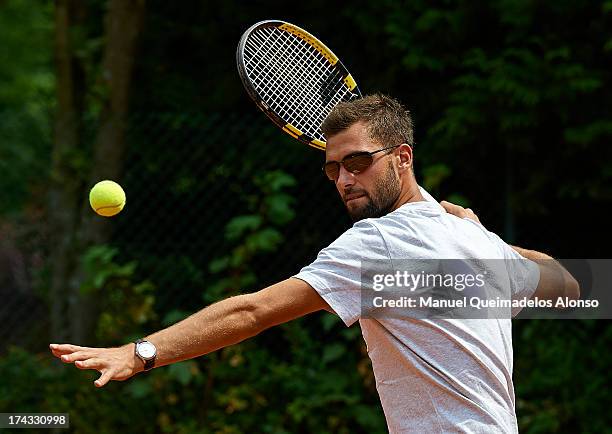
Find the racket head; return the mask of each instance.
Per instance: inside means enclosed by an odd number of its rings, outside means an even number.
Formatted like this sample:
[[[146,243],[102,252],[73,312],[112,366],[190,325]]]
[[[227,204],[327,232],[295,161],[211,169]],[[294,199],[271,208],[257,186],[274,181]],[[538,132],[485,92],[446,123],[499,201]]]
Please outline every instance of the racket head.
[[[265,20],[252,25],[241,37],[236,54],[238,71],[243,84],[248,94],[255,103],[279,128],[292,137],[315,148],[325,150],[326,142],[320,128],[323,121],[332,109],[341,101],[348,101],[362,96],[354,78],[334,53],[321,41],[306,31],[292,24],[278,20]]]

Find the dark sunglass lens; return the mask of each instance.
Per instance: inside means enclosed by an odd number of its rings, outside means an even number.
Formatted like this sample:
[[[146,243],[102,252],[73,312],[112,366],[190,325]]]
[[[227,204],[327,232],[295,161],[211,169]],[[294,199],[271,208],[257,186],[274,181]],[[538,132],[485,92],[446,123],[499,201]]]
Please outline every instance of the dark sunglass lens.
[[[324,171],[327,176],[330,180],[334,181],[338,178],[339,172],[339,163],[337,162],[329,162],[331,163],[326,163],[324,167]]]
[[[373,158],[371,155],[366,153],[367,154],[358,154],[344,160],[344,166],[349,172],[354,173],[358,173],[362,172],[368,168],[372,164]]]

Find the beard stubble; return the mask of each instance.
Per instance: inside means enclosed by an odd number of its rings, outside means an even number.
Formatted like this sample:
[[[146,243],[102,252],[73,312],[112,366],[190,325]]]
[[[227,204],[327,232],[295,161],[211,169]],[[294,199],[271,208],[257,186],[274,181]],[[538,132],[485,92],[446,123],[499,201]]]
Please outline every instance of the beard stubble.
[[[348,214],[354,223],[366,218],[371,218],[382,217],[391,211],[401,192],[399,180],[393,168],[393,163],[389,161],[384,175],[375,182],[373,194],[364,191],[367,202],[362,206],[352,210],[347,207]]]

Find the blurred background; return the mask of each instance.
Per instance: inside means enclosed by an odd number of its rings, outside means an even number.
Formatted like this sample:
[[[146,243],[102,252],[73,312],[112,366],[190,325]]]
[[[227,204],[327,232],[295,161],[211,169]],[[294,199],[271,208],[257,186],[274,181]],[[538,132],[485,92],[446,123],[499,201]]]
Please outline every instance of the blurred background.
[[[335,190],[320,171],[324,153],[287,138],[247,98],[235,68],[235,48],[243,31],[260,19],[282,19],[301,26],[326,42],[352,72],[364,93],[382,92],[398,97],[412,112],[416,126],[415,164],[418,181],[436,197],[471,206],[486,226],[509,242],[564,258],[610,258],[609,206],[612,200],[612,1],[463,0],[350,2],[334,4],[320,0],[287,4],[282,1],[237,2],[134,0],[0,0],[0,383],[0,412],[70,412],[72,433],[332,433],[387,432],[359,327],[345,328],[337,318],[324,312],[272,329],[251,340],[202,358],[167,367],[99,390],[92,385],[96,373],[63,366],[48,353],[48,342],[69,342],[88,346],[119,345],[168,325],[223,297],[256,290],[296,273],[351,224]],[[514,373],[517,413],[522,433],[603,432],[610,429],[612,328],[609,321],[514,321]],[[89,189],[101,179],[114,179],[127,191],[127,208],[109,220],[95,215],[87,202]]]

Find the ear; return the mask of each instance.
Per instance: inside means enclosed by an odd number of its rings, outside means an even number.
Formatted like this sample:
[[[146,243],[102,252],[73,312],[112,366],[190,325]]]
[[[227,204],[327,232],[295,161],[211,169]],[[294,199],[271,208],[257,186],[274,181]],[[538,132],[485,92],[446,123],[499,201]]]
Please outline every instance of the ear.
[[[398,169],[400,174],[405,171],[409,171],[412,169],[413,161],[413,156],[412,147],[409,145],[404,143],[399,146],[399,164]]]

